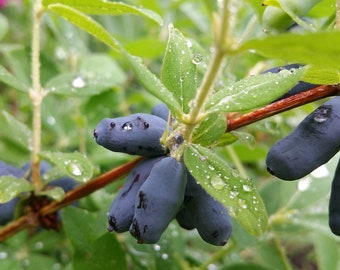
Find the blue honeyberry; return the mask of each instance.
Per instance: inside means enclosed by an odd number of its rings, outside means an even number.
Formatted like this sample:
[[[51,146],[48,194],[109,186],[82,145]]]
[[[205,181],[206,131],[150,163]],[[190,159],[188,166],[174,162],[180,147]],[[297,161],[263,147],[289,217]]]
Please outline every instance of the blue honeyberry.
[[[94,136],[97,143],[102,146],[114,152],[121,152],[133,155],[138,155],[146,157],[153,157],[165,155],[167,151],[160,142],[160,139],[168,123],[163,119],[157,116],[149,114],[138,113],[129,116],[114,118],[105,118],[98,124],[94,131]]]
[[[267,168],[270,173],[279,178],[286,180],[295,180],[305,176],[323,164],[329,161],[340,149],[340,97],[334,97],[315,110],[304,119],[296,128],[296,129],[287,136],[274,144],[268,153],[266,159]]]

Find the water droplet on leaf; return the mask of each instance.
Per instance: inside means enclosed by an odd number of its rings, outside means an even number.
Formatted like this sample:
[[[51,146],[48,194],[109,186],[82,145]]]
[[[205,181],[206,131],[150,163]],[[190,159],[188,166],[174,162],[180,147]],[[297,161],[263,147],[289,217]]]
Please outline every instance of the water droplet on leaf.
[[[210,165],[207,167],[212,171],[216,170],[215,169],[214,166]]]
[[[67,165],[67,169],[72,175],[76,176],[80,176],[82,173],[80,168],[77,164],[73,163],[71,163]]]
[[[223,189],[225,185],[225,184],[222,180],[222,179],[218,177],[214,177],[210,182],[213,187],[218,190]]]
[[[248,185],[244,184],[242,187],[244,191],[248,192],[252,191],[252,187]]]
[[[72,86],[75,88],[82,88],[86,86],[86,83],[83,77],[81,76],[77,76],[72,82]]]
[[[203,58],[202,58],[201,54],[197,53],[196,53],[193,55],[192,62],[193,63],[197,65],[201,63]]]

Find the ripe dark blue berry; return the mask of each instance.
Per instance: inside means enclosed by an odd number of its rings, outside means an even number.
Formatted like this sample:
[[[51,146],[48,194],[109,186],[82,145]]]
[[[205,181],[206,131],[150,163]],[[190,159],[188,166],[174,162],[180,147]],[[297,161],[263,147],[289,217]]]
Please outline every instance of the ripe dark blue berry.
[[[165,120],[166,121],[168,121],[169,113],[170,113],[168,108],[164,103],[160,103],[156,105],[152,108],[152,110],[151,114],[159,117]]]
[[[106,118],[99,123],[94,131],[94,136],[97,143],[102,146],[112,151],[125,153],[133,155],[140,155],[146,157],[153,157],[165,155],[167,151],[160,142],[160,139],[166,127],[167,123],[166,121],[159,117],[154,115],[140,113],[128,116],[115,118],[112,119]]]
[[[181,207],[183,203],[186,181],[186,172],[184,164],[171,157],[165,157],[154,165],[147,179],[138,192],[135,204],[135,212],[133,221],[130,227],[130,233],[136,238],[139,243],[156,243],[171,221],[175,216]]]
[[[128,231],[132,222],[135,210],[135,203],[138,192],[140,188],[146,179],[149,175],[152,168],[162,157],[156,157],[143,160],[138,163],[128,175],[124,185],[115,198],[111,205],[108,215],[108,230],[110,231],[123,232]]]
[[[196,182],[192,175],[188,173],[187,184],[185,194],[183,207],[176,217],[177,220],[181,227],[188,229],[196,228],[202,239],[208,243],[219,246],[225,245],[229,239],[232,231],[232,222],[227,210],[221,203],[206,192],[201,185]]]
[[[301,178],[328,161],[340,150],[340,97],[334,97],[315,110],[302,121],[293,132],[272,146],[268,154],[266,160],[268,171],[279,178],[286,180],[293,180]]]
[[[14,218],[15,209],[18,202],[18,198],[15,198],[5,203],[0,203],[0,225],[4,225],[10,221]],[[25,171],[23,170],[10,165],[2,161],[0,161],[0,176],[12,176],[19,177],[17,178],[23,177]]]
[[[329,226],[332,232],[336,235],[340,236],[340,160],[339,160],[334,176],[332,183],[330,196],[329,207]]]

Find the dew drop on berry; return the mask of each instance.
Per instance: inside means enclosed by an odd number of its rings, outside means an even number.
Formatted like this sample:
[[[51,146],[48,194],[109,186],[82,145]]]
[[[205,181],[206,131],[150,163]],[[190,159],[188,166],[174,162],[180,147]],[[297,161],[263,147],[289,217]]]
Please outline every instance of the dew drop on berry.
[[[123,130],[128,130],[126,131],[131,130],[133,129],[133,124],[131,122],[127,122],[123,124],[122,127]]]

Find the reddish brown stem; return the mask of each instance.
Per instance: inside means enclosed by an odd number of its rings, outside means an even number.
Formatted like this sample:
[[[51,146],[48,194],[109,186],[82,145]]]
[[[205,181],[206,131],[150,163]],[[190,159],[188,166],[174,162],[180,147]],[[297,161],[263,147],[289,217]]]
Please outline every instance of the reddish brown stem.
[[[58,202],[57,201],[53,201],[47,205],[40,209],[39,213],[29,213],[11,222],[4,227],[0,231],[0,242],[4,241],[18,232],[22,230],[31,226],[39,226],[38,216],[42,217],[52,213],[71,203],[92,193],[109,184],[130,171],[142,158],[138,158],[130,162],[128,162],[105,173],[99,176],[84,184],[77,187],[73,190],[67,193],[62,201]]]
[[[228,119],[226,120],[228,121],[227,132],[243,127],[258,121],[299,106],[330,96],[339,95],[339,85],[322,85],[309,90],[289,97],[275,102],[240,116]]]
[[[0,242],[4,241],[5,239],[9,238],[22,230],[29,227],[29,221],[27,221],[31,218],[27,215],[25,215],[10,223],[0,230]]]
[[[124,164],[109,171],[78,187],[67,193],[64,199],[59,202],[55,201],[42,208],[40,211],[40,215],[44,216],[53,212],[54,212],[71,203],[82,198],[107,185],[130,171],[142,158],[139,158]]]

